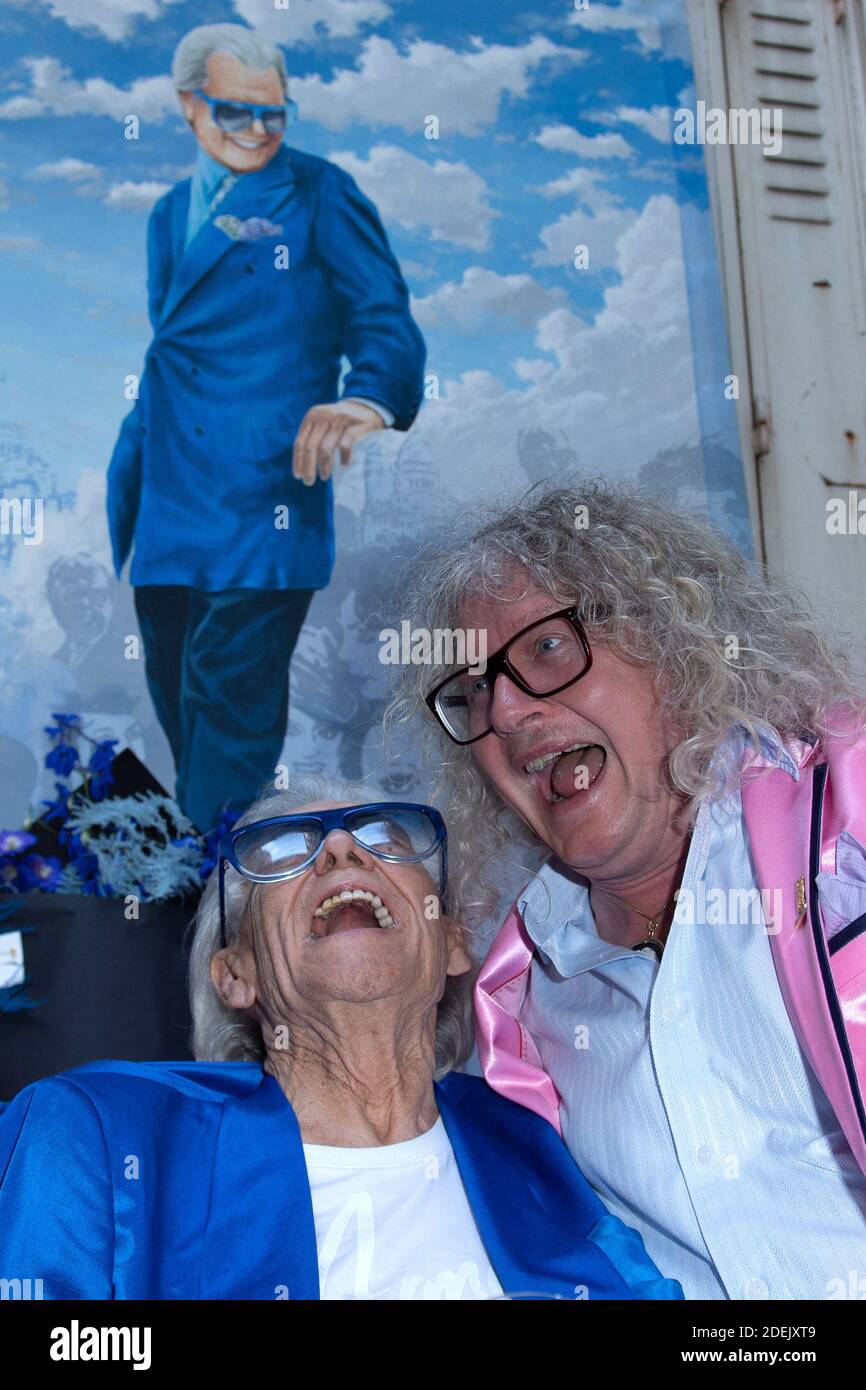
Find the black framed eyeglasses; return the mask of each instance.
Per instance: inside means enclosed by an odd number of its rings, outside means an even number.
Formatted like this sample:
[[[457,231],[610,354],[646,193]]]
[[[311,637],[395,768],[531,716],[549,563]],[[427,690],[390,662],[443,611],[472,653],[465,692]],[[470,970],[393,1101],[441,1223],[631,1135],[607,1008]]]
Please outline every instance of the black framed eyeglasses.
[[[271,817],[234,828],[219,843],[218,856],[221,946],[226,946],[225,873],[227,864],[251,882],[265,884],[295,878],[311,867],[331,830],[346,830],[360,846],[378,858],[393,863],[421,862],[439,852],[439,896],[443,902],[447,885],[447,831],[441,815],[434,807],[410,802],[379,802]]]
[[[235,133],[251,125],[254,120],[259,119],[269,134],[281,133],[289,123],[297,119],[298,105],[291,99],[280,105],[266,105],[213,98],[201,89],[194,89],[192,94],[198,96],[208,104],[213,122],[218,128],[227,133]]]
[[[487,658],[483,674],[477,666],[461,668],[437,684],[425,697],[429,709],[451,739],[461,745],[472,744],[492,731],[491,715],[496,677],[503,672],[526,694],[540,696],[555,695],[586,675],[592,664],[591,648],[576,606],[571,606],[545,616],[517,632],[508,642]]]

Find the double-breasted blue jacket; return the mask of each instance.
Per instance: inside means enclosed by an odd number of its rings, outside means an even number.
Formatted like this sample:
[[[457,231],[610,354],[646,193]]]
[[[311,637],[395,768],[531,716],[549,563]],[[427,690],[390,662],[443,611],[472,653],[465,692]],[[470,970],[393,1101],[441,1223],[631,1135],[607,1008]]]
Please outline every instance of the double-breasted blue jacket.
[[[134,545],[133,584],[182,584],[211,591],[232,588],[316,588],[328,585],[334,561],[331,481],[306,486],[291,476],[291,447],[308,407],[337,400],[342,356],[351,362],[341,393],[380,402],[394,412],[396,429],[407,430],[421,405],[425,351],[423,339],[410,313],[408,291],[376,211],[348,174],[325,160],[283,145],[264,169],[241,176],[183,251],[191,180],[178,182],[153,208],[148,227],[148,304],[153,333],[135,407],[124,420],[108,472],[108,516],[117,575]]]
[[[91,1064],[27,1086],[0,1114],[0,1280],[42,1280],[42,1296],[54,1299],[156,1299],[315,1300],[319,1298],[316,1234],[302,1142],[294,1112],[277,1082],[254,1063],[129,1063],[116,1061]],[[683,1297],[678,1283],[662,1279],[647,1255],[640,1236],[607,1212],[574,1163],[554,1128],[532,1112],[499,1096],[477,1077],[453,1073],[436,1085],[436,1097],[482,1242],[505,1292],[569,1298],[670,1299]]]

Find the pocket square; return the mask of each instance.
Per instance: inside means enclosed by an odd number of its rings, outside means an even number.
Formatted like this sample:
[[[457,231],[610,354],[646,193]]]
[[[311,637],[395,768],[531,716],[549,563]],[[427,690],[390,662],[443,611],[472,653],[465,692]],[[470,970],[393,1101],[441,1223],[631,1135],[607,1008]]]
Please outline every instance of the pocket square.
[[[232,239],[247,242],[281,234],[283,230],[282,224],[275,224],[264,218],[258,217],[252,217],[242,220],[231,214],[222,214],[214,219],[214,225]]]
[[[828,940],[854,920],[866,913],[866,850],[848,830],[842,830],[839,835],[836,846],[836,873],[823,872],[815,876],[822,913]]]

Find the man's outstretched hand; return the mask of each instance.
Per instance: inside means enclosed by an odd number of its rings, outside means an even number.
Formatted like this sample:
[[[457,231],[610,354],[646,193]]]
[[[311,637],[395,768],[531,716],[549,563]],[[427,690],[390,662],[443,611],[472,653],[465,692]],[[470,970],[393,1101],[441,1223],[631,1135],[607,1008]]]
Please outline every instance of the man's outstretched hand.
[[[292,459],[292,475],[310,486],[320,477],[325,480],[331,476],[334,451],[338,450],[341,465],[350,463],[352,449],[356,441],[368,433],[385,428],[384,420],[372,407],[351,398],[345,398],[337,402],[313,406],[306,412],[295,440]]]

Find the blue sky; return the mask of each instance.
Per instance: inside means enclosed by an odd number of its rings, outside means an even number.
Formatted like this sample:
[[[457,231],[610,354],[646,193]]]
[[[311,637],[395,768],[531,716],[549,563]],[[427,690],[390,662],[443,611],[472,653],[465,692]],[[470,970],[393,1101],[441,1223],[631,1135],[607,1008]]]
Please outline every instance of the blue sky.
[[[378,205],[412,292],[429,347],[430,365],[456,404],[463,392],[482,402],[508,401],[515,425],[530,407],[560,429],[575,383],[587,382],[587,412],[606,391],[575,358],[571,341],[596,330],[607,372],[657,372],[658,346],[689,335],[688,314],[667,308],[680,293],[671,248],[685,204],[693,224],[692,248],[705,258],[708,283],[715,275],[702,169],[696,152],[671,145],[668,122],[690,80],[680,8],[675,0],[574,10],[568,3],[500,4],[484,0],[292,0],[286,12],[269,0],[26,0],[0,0],[0,47],[3,53],[0,110],[0,290],[6,311],[0,353],[0,426],[15,425],[69,487],[85,468],[104,470],[123,413],[122,378],[138,369],[149,337],[144,305],[144,243],[147,214],[153,198],[189,171],[194,141],[179,117],[169,77],[171,53],[181,35],[196,24],[220,21],[253,22],[283,42],[301,117],[288,141],[343,164]],[[669,387],[647,377],[641,410],[669,390],[648,433],[648,452],[695,430],[693,385],[687,379],[688,342],[670,346]],[[141,140],[123,140],[122,117],[131,112],[141,116]],[[574,270],[570,250],[580,240],[590,245],[590,269]],[[424,140],[423,118],[439,117],[440,139]]]

